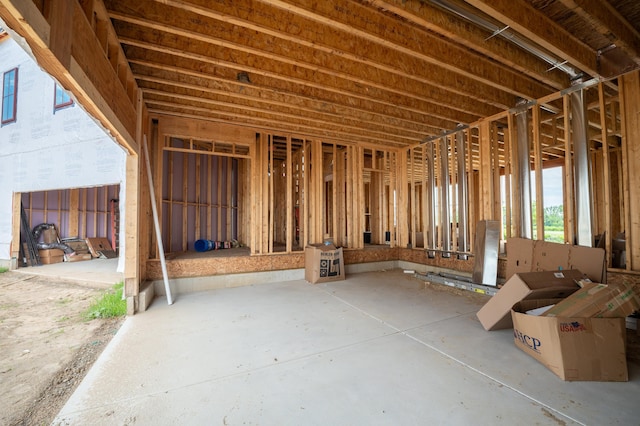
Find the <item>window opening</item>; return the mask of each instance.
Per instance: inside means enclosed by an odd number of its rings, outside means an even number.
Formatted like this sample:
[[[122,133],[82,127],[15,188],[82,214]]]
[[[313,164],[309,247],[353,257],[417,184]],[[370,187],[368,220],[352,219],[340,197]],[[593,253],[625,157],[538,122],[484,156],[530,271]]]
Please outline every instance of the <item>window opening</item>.
[[[15,68],[4,73],[3,78],[2,107],[2,118],[1,123],[2,125],[14,122],[16,121],[17,99],[18,68]]]
[[[57,84],[55,84],[54,103],[54,112],[60,109],[65,108],[69,106],[72,106],[74,102],[71,98],[63,88]]]

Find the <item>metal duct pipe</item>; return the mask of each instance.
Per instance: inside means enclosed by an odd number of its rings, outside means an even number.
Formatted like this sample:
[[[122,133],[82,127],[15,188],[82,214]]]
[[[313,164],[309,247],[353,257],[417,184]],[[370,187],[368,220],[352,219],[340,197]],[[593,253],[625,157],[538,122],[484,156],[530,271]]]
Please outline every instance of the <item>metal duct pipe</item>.
[[[441,203],[440,207],[441,215],[441,221],[442,243],[443,256],[448,257],[448,253],[451,249],[451,237],[450,226],[451,222],[450,213],[450,199],[449,194],[450,186],[448,148],[448,141],[447,137],[442,137],[440,141],[440,153],[439,157],[440,165],[440,197]]]
[[[37,244],[37,248],[40,250],[55,249],[63,250],[66,255],[75,255],[75,250],[74,250],[69,246],[67,244],[56,242],[48,243],[44,243],[42,242]]]
[[[515,33],[508,30],[508,26],[502,28],[487,20],[478,15],[472,14],[467,10],[445,0],[431,0],[432,3],[451,13],[459,16],[489,31],[494,35],[499,35],[510,41],[516,45],[551,65],[553,70],[556,68],[568,74],[571,79],[578,77],[581,73],[577,72],[574,68],[567,64],[566,61],[562,62],[553,57],[552,54],[545,51],[527,40],[522,38]]]
[[[520,224],[519,237],[532,239],[532,207],[531,184],[530,149],[528,125],[528,110],[524,110],[516,114],[517,136],[517,155],[516,160],[518,164],[518,174],[516,177],[519,183],[520,191],[519,204],[520,202]]]
[[[55,228],[54,224],[45,223],[41,223],[33,228],[32,233],[33,237],[35,241],[38,241],[43,231],[50,228]]]
[[[427,199],[429,220],[429,229],[427,241],[428,249],[435,250],[437,249],[436,234],[436,215],[435,198],[436,194],[435,171],[435,162],[434,143],[428,143],[427,155],[428,189]],[[429,255],[432,257],[436,254],[430,253]]]
[[[586,117],[585,90],[578,90],[570,94],[571,106],[571,126],[573,138],[574,164],[575,190],[576,214],[576,223],[577,229],[576,236],[578,245],[591,247],[593,243],[592,212],[591,193],[591,161],[589,149],[588,131]]]
[[[467,236],[468,230],[468,189],[467,182],[466,159],[466,148],[464,134],[463,130],[456,133],[456,142],[457,146],[456,150],[457,156],[458,180],[458,224],[459,228],[458,245],[458,251],[464,252],[468,252],[468,240]]]

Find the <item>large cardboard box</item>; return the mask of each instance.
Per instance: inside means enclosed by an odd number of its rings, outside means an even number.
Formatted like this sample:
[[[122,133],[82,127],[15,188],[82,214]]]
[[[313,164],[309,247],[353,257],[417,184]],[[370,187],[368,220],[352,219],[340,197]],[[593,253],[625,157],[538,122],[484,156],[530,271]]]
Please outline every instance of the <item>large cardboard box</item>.
[[[332,244],[316,244],[314,245],[309,245],[305,247],[305,279],[311,283],[318,283],[330,281],[345,280],[343,252],[342,248],[337,248]]]
[[[555,243],[518,238],[509,238],[507,242],[507,253],[506,276],[507,280],[515,273],[538,271],[549,271],[575,269],[582,271],[592,282],[606,283],[606,274],[605,253],[604,249]]]
[[[582,288],[557,304],[552,308],[543,314],[544,316],[581,317],[611,317],[624,318],[632,314],[640,308],[640,297],[635,292],[633,284],[624,283],[614,284],[610,284],[582,283]]]
[[[52,264],[59,263],[64,261],[64,251],[59,249],[45,249],[43,250],[38,250],[41,263],[44,264]]]
[[[565,271],[545,271],[514,274],[496,294],[478,311],[477,316],[485,330],[498,330],[512,327],[511,309],[515,303],[527,299],[565,298],[581,288],[576,283],[585,276],[580,270],[567,270]]]
[[[561,379],[569,381],[628,381],[628,374],[626,359],[626,331],[624,318],[603,318],[555,317],[528,315],[526,311],[558,302],[558,299],[537,299],[518,302],[511,311],[514,328],[514,342],[517,347],[544,365]]]

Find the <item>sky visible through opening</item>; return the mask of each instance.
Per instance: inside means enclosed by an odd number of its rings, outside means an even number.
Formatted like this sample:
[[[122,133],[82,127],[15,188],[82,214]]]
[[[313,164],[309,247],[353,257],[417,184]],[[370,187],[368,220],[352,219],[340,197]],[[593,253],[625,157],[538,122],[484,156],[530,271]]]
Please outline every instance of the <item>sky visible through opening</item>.
[[[563,206],[563,185],[562,187],[563,179],[562,175],[563,167],[554,167],[543,170],[543,199],[545,207],[556,206]],[[535,182],[535,176],[532,171],[531,178],[531,183]],[[535,190],[532,190],[532,199],[535,200]]]

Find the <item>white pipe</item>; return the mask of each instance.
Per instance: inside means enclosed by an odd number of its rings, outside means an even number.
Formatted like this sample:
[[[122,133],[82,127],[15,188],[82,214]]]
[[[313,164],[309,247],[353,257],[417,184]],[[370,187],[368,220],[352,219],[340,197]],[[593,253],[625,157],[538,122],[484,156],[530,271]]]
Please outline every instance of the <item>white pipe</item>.
[[[459,234],[458,241],[458,251],[465,253],[469,251],[468,242],[468,232],[467,228],[468,220],[468,192],[466,167],[467,159],[466,152],[465,135],[463,131],[456,132],[456,149],[458,173],[458,216],[459,214],[458,227]]]
[[[577,230],[576,234],[577,244],[582,246],[593,247],[593,220],[591,184],[592,179],[591,174],[591,155],[589,151],[588,125],[587,118],[587,110],[585,102],[585,90],[580,90],[570,94],[571,114],[571,127],[573,139],[575,192],[576,226]]]
[[[168,305],[172,305],[173,301],[169,284],[163,245],[157,212],[155,196],[149,156],[147,146],[147,139],[145,134],[143,137],[143,146],[149,185],[149,191],[151,199],[151,204],[158,247],[161,263],[164,284]]]
[[[448,138],[445,136],[440,139],[440,154],[438,159],[440,164],[439,186],[440,188],[440,220],[441,227],[443,256],[448,254],[451,250],[451,234],[450,195],[449,152],[449,145]]]

